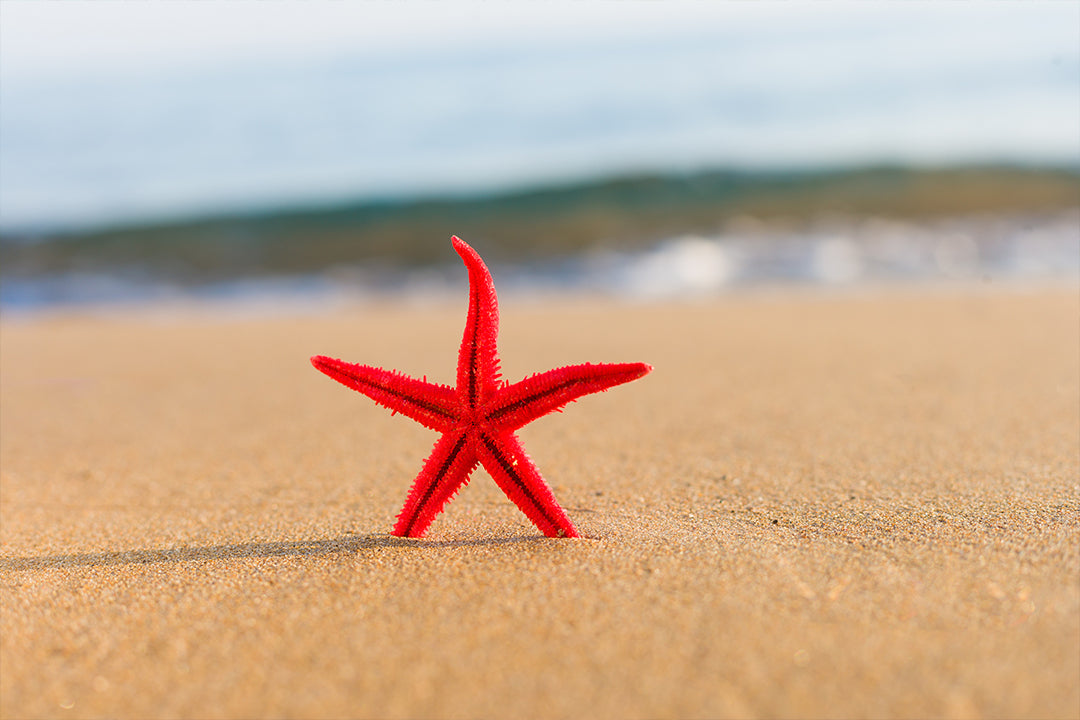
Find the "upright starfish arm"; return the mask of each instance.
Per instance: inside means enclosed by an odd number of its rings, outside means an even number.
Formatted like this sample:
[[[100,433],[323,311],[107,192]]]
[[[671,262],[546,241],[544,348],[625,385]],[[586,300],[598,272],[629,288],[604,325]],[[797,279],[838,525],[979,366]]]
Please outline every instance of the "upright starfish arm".
[[[503,491],[547,537],[580,537],[579,533],[555,498],[551,490],[515,435],[510,432],[496,434],[481,432],[475,445],[479,461]]]
[[[603,391],[615,386],[641,378],[653,369],[650,365],[642,363],[600,364],[585,363],[578,365],[559,368],[531,376],[517,383],[499,389],[490,402],[486,415],[493,427],[505,431],[512,431],[585,395]]]
[[[457,390],[469,408],[478,407],[492,392],[500,373],[497,352],[498,320],[497,296],[491,276],[485,264],[473,248],[455,236],[451,242],[467,267],[470,287],[467,320],[459,355],[457,378]]]
[[[419,380],[400,373],[364,365],[354,364],[323,356],[315,356],[310,359],[314,367],[338,382],[367,396],[379,404],[395,412],[399,412],[429,428],[438,431],[446,431],[453,426],[458,416],[457,403],[454,390],[450,387]]]
[[[404,506],[392,531],[393,535],[404,537],[421,537],[452,496],[467,482],[469,475],[477,464],[476,454],[470,449],[465,429],[445,433],[438,441],[415,480]]]

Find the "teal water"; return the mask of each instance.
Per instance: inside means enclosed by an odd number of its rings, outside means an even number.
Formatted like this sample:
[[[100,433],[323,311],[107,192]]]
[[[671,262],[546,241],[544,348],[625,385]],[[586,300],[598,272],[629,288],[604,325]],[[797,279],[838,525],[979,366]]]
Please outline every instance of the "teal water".
[[[885,169],[769,174],[715,173],[695,176],[639,178],[551,188],[502,196],[359,204],[314,210],[223,216],[171,223],[121,226],[107,230],[41,236],[0,235],[0,310],[29,310],[60,305],[185,300],[304,303],[354,297],[440,293],[464,280],[448,242],[451,231],[471,242],[498,273],[500,292],[597,293],[640,300],[713,295],[761,286],[845,287],[887,284],[1076,282],[1080,275],[1080,171],[1057,169],[983,168],[934,172]]]

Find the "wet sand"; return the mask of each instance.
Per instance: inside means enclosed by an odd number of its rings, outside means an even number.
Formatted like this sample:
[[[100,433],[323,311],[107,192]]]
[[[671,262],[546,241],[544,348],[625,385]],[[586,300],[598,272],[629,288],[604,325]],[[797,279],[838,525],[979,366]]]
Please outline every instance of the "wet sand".
[[[708,301],[646,305],[594,300],[504,302],[500,350],[507,379],[577,361],[645,361],[657,369],[641,381],[581,401],[522,430],[522,440],[586,540],[543,539],[481,470],[420,541],[387,535],[435,434],[328,380],[307,363],[317,352],[452,382],[465,301],[363,304],[297,312],[225,313],[209,308],[6,317],[0,323],[0,709],[2,717],[823,717],[1078,717],[1080,711],[1080,295],[1075,288],[1036,291],[978,289],[736,295]]]

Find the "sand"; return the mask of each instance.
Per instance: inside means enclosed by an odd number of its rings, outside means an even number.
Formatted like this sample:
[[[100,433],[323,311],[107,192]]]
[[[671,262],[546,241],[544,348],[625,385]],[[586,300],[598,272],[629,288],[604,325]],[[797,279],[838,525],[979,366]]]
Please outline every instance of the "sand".
[[[581,401],[522,430],[523,441],[586,540],[543,539],[481,470],[422,540],[400,540],[387,534],[435,434],[320,376],[306,359],[317,352],[451,382],[465,299],[222,313],[213,307],[53,314],[0,320],[0,713],[4,717],[527,717],[531,718],[788,717],[1078,717],[1080,707],[1080,292],[1068,289],[948,289],[734,295],[705,301],[645,305],[594,299],[503,302],[501,349],[507,378],[582,361],[647,361],[657,369],[645,379]]]

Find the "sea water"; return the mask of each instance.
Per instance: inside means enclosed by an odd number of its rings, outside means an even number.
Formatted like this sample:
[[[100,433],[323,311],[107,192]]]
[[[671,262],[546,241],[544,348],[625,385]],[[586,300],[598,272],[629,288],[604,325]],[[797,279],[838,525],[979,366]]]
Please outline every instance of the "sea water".
[[[1075,287],[1080,278],[1080,209],[1041,215],[964,217],[926,221],[906,221],[874,217],[827,221],[800,230],[755,223],[714,235],[688,235],[665,238],[649,249],[629,252],[589,251],[542,262],[491,264],[501,294],[509,296],[598,295],[633,301],[705,298],[754,289],[799,288],[861,289],[892,286],[915,287],[1025,287],[1046,284]],[[459,296],[464,278],[458,264],[449,262],[429,268],[339,267],[315,273],[225,279],[195,285],[179,283],[162,276],[135,273],[77,272],[9,278],[0,283],[0,310],[22,312],[62,306],[205,301],[241,306],[301,308],[381,297],[446,299]]]
[[[720,26],[700,27],[661,37],[587,37],[552,45],[509,41],[449,52],[414,47],[405,53],[359,48],[310,58],[282,57],[148,69],[137,66],[35,77],[19,75],[7,61],[0,89],[0,234],[23,242],[101,227],[369,201],[483,195],[638,172],[675,173],[715,168],[790,169],[874,164],[931,165],[1000,162],[1080,168],[1080,55],[1074,6],[1013,16],[987,14],[982,23],[882,22],[872,14],[805,27],[778,19],[750,35]],[[708,293],[765,281],[839,285],[884,279],[1076,277],[1079,253],[1076,213],[1032,217],[966,218],[947,223],[862,218],[832,227],[721,232],[693,237],[660,237],[645,251],[595,254],[505,270],[519,287],[595,287],[637,297]],[[154,277],[72,272],[53,276],[6,278],[0,289],[0,305],[8,308],[53,303],[171,296],[193,291]],[[197,288],[206,296],[301,295],[342,290],[341,275],[225,281]],[[418,287],[428,276],[402,269],[360,286],[381,288]]]

